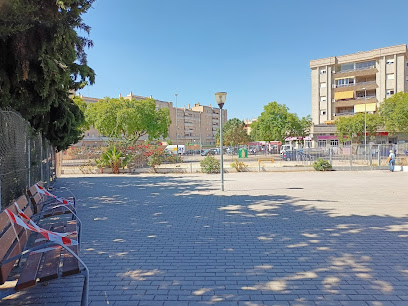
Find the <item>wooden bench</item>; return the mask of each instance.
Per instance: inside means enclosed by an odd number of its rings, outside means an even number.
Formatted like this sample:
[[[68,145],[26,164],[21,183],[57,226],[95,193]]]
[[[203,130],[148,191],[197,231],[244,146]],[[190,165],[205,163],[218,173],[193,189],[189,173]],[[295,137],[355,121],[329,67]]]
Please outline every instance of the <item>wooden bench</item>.
[[[0,291],[1,298],[6,297],[18,291],[26,289],[36,285],[37,281],[42,282],[49,281],[57,278],[81,273],[85,273],[85,278],[82,299],[82,305],[87,305],[88,295],[89,272],[86,266],[78,255],[78,245],[66,245],[46,240],[42,234],[26,229],[12,222],[6,212],[4,211],[0,213],[0,284],[4,284],[7,280],[16,263],[21,265],[17,283],[14,288],[4,291]],[[77,227],[75,219],[65,222],[59,222],[47,225],[42,228],[59,233],[73,232],[77,231]],[[33,214],[26,197],[22,195],[16,202],[21,211],[30,219]],[[16,215],[18,215],[17,207],[13,204],[7,208]],[[66,238],[77,239],[76,234],[72,234]],[[83,264],[84,268],[81,271],[79,263]],[[30,245],[26,245],[30,237]]]
[[[39,182],[27,189],[27,192],[34,210],[34,214],[42,218],[63,214],[71,214],[73,209],[75,213],[75,196],[67,199],[72,202],[74,206],[69,209],[64,206],[61,206],[54,208],[54,206],[61,204],[61,203],[54,199],[39,193],[36,186],[37,185],[44,187],[43,182]]]

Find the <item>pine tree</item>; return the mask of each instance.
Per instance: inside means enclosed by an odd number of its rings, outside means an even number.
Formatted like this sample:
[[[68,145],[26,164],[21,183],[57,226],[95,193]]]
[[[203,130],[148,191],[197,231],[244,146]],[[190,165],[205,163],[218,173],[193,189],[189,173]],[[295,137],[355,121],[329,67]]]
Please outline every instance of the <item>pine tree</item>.
[[[80,140],[81,132],[79,128],[84,122],[84,115],[68,95],[73,92],[83,87],[87,84],[94,84],[95,73],[87,64],[85,49],[92,46],[92,41],[85,37],[80,36],[78,32],[89,34],[90,29],[83,21],[81,16],[90,8],[94,0],[5,0],[0,3],[0,107],[13,109],[21,113],[23,117],[29,121],[34,129],[41,132],[59,151]]]

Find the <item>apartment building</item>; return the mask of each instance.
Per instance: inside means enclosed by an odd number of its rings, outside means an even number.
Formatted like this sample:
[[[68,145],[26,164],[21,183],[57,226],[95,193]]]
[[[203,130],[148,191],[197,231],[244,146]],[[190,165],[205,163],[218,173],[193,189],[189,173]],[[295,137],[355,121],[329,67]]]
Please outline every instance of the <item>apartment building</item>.
[[[345,55],[329,57],[310,61],[312,88],[312,119],[314,125],[312,131],[314,141],[320,141],[319,145],[324,146],[324,140],[336,143],[334,120],[342,116],[349,116],[360,112],[375,113],[381,103],[387,98],[398,92],[408,92],[408,56],[406,44],[393,46]],[[378,142],[389,142],[395,139],[388,139],[388,133],[384,132],[378,135]]]
[[[210,105],[206,106],[197,103],[191,108],[189,103],[186,107],[174,107],[172,102],[163,101],[154,99],[157,109],[164,108],[168,108],[171,122],[167,139],[171,140],[173,144],[186,144],[201,146],[216,146],[216,135],[219,128],[219,108],[214,108]],[[106,138],[101,136],[95,129],[91,129],[85,132],[84,138],[79,145],[97,145],[106,140]],[[135,95],[131,92],[123,99],[132,99],[143,100],[149,98],[153,99],[153,96],[146,97]],[[80,96],[87,103],[95,103],[101,99]],[[223,108],[223,122],[227,122],[227,110]],[[143,136],[140,140],[145,140],[148,138]],[[123,96],[119,95],[120,99]]]

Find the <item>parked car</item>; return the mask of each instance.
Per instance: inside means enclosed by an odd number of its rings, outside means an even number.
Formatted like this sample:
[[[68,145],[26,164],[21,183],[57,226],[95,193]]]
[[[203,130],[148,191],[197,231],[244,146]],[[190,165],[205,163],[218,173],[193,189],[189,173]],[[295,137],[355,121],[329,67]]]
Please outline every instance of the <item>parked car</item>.
[[[210,149],[204,150],[201,154],[201,156],[215,155],[218,154],[218,149],[212,148]]]
[[[282,159],[282,160],[289,161],[293,161],[297,160],[296,157],[297,159],[297,154],[296,150],[286,150],[281,153]]]
[[[293,151],[293,146],[289,144],[284,144],[286,145],[282,145],[280,151],[281,156],[283,154],[285,153],[283,152],[289,151]]]
[[[291,161],[311,161],[316,159],[311,155],[306,153],[301,150],[289,150],[282,153],[282,160]]]

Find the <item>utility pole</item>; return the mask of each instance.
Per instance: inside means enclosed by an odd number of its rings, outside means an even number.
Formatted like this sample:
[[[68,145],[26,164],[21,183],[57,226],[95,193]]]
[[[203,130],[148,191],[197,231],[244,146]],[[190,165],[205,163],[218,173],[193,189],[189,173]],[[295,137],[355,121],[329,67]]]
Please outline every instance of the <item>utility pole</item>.
[[[176,139],[177,151],[177,155],[179,154],[178,147],[179,143],[178,142],[178,116],[177,101],[178,93],[175,94],[176,102],[176,109],[175,107],[176,115]]]

